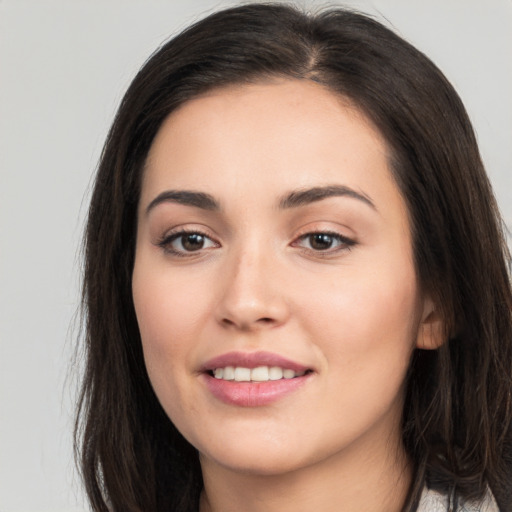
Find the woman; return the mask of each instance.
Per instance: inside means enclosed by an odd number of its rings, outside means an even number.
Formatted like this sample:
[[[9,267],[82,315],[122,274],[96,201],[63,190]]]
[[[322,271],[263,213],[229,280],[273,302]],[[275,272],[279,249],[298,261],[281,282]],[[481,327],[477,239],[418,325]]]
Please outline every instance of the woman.
[[[84,480],[94,510],[186,511],[273,510],[495,510],[512,511],[512,382],[512,303],[507,254],[497,208],[463,104],[439,70],[422,54],[373,19],[340,9],[310,17],[288,6],[258,4],[225,10],[202,20],[159,49],[139,72],[124,98],[106,144],[94,188],[85,241],[84,307],[86,324],[87,367],[82,390],[77,434]]]

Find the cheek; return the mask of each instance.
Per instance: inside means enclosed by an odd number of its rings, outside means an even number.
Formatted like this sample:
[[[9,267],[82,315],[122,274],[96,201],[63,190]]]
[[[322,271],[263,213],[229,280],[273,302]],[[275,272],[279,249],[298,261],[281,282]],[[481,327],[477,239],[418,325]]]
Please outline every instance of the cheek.
[[[149,265],[144,263],[144,256],[136,259],[133,275],[132,293],[139,327],[144,347],[154,352],[177,352],[191,346],[186,342],[201,325],[202,311],[207,310],[206,303],[208,299],[204,293],[197,293],[191,284],[195,281],[188,276],[180,282],[179,274],[175,275],[154,264]]]
[[[195,370],[194,363],[200,337],[201,324],[204,313],[208,308],[206,304],[208,298],[194,290],[190,278],[181,283],[178,276],[172,275],[153,261],[147,265],[143,254],[137,256],[134,269],[132,283],[133,299],[142,342],[145,364],[154,390],[169,416],[175,418],[180,416],[179,406],[185,399],[188,388],[186,381]]]
[[[166,275],[166,272],[154,265],[144,265],[140,258],[135,264],[132,288],[134,304],[141,336],[144,359],[149,378],[156,395],[167,415],[181,432],[187,437],[191,436],[189,425],[201,421],[201,416],[196,407],[197,401],[193,395],[190,383],[190,377],[195,369],[194,365],[201,314],[200,310],[207,308],[200,302],[204,297],[190,289],[190,283],[180,283]]]
[[[367,375],[390,374],[394,371],[401,374],[406,371],[413,348],[419,324],[419,302],[415,276],[412,265],[404,265],[400,269],[383,265],[372,272],[359,272],[355,269],[350,269],[343,277],[324,286],[321,293],[303,293],[303,306],[308,315],[302,315],[303,320],[308,323],[308,331],[318,333],[317,343],[324,352],[328,363],[341,365],[352,372],[359,371]]]
[[[410,279],[406,276],[400,281],[380,273],[378,281],[375,276],[356,276],[354,271],[351,278],[346,278],[343,285],[329,287],[327,293],[313,299],[310,294],[308,310],[315,313],[307,317],[309,322],[307,330],[316,337],[315,342],[324,364],[326,379],[323,383],[322,395],[325,401],[316,413],[321,415],[323,410],[329,410],[332,417],[337,419],[337,424],[344,424],[354,436],[374,423],[375,419],[391,414],[397,418],[401,413],[404,381],[413,349],[418,320],[418,302],[414,276]]]

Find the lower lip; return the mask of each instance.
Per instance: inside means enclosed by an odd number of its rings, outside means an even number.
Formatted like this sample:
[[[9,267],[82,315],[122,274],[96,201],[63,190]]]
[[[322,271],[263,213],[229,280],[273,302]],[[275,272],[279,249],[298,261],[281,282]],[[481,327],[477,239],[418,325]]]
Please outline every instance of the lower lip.
[[[226,404],[244,407],[255,407],[267,405],[275,402],[294,392],[304,385],[309,379],[312,374],[307,374],[303,376],[290,379],[282,379],[273,381],[259,382],[240,382],[217,379],[208,374],[202,374],[207,387],[212,394],[218,399]]]

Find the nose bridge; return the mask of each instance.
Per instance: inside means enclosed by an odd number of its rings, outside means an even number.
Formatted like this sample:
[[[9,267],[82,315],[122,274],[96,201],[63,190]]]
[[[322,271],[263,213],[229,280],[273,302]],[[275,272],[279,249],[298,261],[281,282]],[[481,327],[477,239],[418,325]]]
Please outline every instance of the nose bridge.
[[[219,301],[218,318],[225,325],[235,326],[242,329],[251,329],[267,325],[274,325],[282,323],[287,317],[286,302],[278,287],[277,278],[277,259],[270,249],[270,242],[257,236],[252,236],[233,248],[226,260],[224,275],[219,278],[223,280],[222,295]]]

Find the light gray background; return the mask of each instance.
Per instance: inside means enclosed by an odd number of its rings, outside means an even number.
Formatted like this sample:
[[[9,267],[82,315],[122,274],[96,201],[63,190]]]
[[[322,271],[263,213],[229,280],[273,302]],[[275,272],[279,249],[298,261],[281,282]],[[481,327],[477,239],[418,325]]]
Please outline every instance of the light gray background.
[[[50,512],[87,510],[72,461],[71,438],[74,380],[69,364],[74,346],[72,319],[77,306],[80,269],[78,249],[91,179],[109,125],[124,91],[138,68],[155,48],[172,33],[216,8],[237,3],[208,0],[169,1],[131,0],[0,0],[0,512]],[[478,134],[482,152],[507,223],[512,224],[512,0],[363,0],[344,3],[378,15],[426,53],[444,70],[463,98]],[[314,5],[302,0],[301,5]]]

